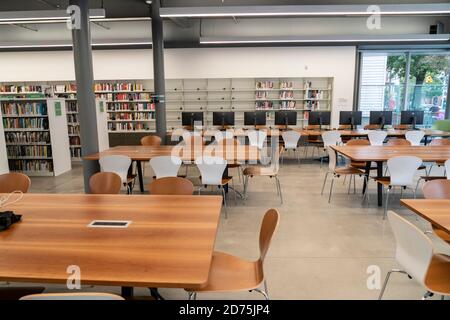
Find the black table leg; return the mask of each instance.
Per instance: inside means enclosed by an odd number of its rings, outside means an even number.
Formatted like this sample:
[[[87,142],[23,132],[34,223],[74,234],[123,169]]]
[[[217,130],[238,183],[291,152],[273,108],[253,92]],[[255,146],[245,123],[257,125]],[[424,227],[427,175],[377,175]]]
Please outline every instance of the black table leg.
[[[366,162],[365,172],[366,180],[364,180],[362,193],[364,194],[366,190],[367,186],[367,182],[369,181],[371,165],[371,161],[367,161],[369,162]]]
[[[143,178],[142,165],[140,160],[137,160],[136,162],[138,174],[139,184],[141,193],[144,193],[144,183]]]
[[[228,171],[229,173],[228,165],[227,165],[223,173],[223,178],[225,178],[223,179],[228,178]],[[224,185],[223,187],[225,191],[225,193],[228,193],[228,184]]]
[[[125,298],[129,298],[133,297],[134,293],[134,288],[132,287],[121,287],[121,296]]]
[[[424,145],[426,146],[428,143],[428,137],[426,134],[424,137]]]
[[[378,206],[382,206],[383,196],[383,186],[381,183],[377,183],[377,190]],[[383,163],[382,161],[378,161],[377,164],[377,178],[381,178],[383,175]]]

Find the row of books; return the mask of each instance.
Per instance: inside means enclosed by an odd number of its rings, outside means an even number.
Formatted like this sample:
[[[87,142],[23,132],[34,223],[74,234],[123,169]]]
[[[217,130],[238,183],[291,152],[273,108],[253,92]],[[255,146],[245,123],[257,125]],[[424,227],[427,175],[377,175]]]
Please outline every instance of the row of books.
[[[66,92],[76,92],[77,88],[76,84],[72,84],[68,83],[69,84],[59,85],[55,85],[53,88],[54,92],[59,92],[57,93]]]
[[[38,115],[47,115],[47,108],[46,103],[35,102],[33,103],[25,102],[27,103],[2,103],[1,109],[3,114],[9,116],[17,116]]]
[[[305,99],[323,99],[324,97],[324,92],[321,90],[310,90],[306,92],[305,93]]]
[[[152,99],[152,95],[148,93],[103,93],[101,94],[97,94],[98,99],[99,98],[103,98],[110,101],[147,101],[145,100],[151,101]]]
[[[81,140],[79,136],[71,136],[70,138],[69,136],[69,141],[70,145],[81,145]]]
[[[67,114],[67,122],[72,124],[74,123],[78,123],[78,115],[76,114]]]
[[[282,101],[280,104],[280,109],[295,109],[296,107],[296,102],[294,101]]]
[[[52,173],[53,171],[53,164],[51,160],[9,160],[9,167],[10,171],[22,171],[31,172]]]
[[[136,122],[130,123],[132,122],[116,123],[118,122],[113,123],[109,122],[111,123],[108,123],[108,130],[111,131],[135,131],[150,130],[150,127],[148,123],[142,122]]]
[[[81,158],[81,148],[70,148],[71,158]]]
[[[78,135],[80,134],[80,127],[78,126],[68,126],[68,134],[75,135],[75,134]]]
[[[282,99],[293,99],[294,97],[294,92],[292,91],[284,91],[280,92],[279,98]]]
[[[154,119],[154,113],[147,113],[136,112],[132,113],[109,113],[108,116],[108,120],[149,120]]]
[[[8,157],[43,157],[47,158],[52,156],[51,147],[52,146],[50,146],[28,145],[30,146],[7,146],[7,151]]]
[[[293,87],[293,82],[289,81],[281,81],[280,84],[280,89],[292,89]]]
[[[108,111],[154,111],[155,109],[155,104],[153,103],[112,103],[108,105]]]
[[[256,89],[273,89],[274,87],[274,82],[272,81],[257,81],[256,84]]]
[[[76,101],[66,101],[66,111],[69,112],[78,112],[78,106]]]
[[[256,102],[255,107],[256,110],[269,110],[273,109],[273,102],[269,101],[265,101],[261,102]]]
[[[3,118],[3,125],[5,129],[48,129],[48,119],[46,118]]]
[[[34,85],[24,85],[20,86],[16,85],[0,85],[0,92],[3,93],[18,93],[37,92],[42,92],[42,86]]]
[[[46,132],[7,132],[5,133],[5,137],[6,143],[50,143],[50,134],[47,130]]]
[[[143,85],[138,83],[128,83],[120,82],[118,83],[96,83],[94,87],[95,91],[143,91],[144,89]]]

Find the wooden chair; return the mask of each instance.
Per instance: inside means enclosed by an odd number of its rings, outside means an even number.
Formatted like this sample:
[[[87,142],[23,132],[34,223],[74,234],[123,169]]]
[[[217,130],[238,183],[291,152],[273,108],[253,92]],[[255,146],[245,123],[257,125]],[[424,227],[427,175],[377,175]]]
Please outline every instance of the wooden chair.
[[[450,146],[450,139],[433,139],[429,144],[429,146]],[[439,167],[444,166],[445,162],[446,161],[438,161],[434,163]],[[433,163],[430,167],[429,171],[429,175],[431,172],[431,170],[434,165]]]
[[[60,293],[38,294],[28,295],[19,299],[22,300],[126,300],[122,297],[117,295],[104,293],[93,293],[87,292],[83,293]]]
[[[192,195],[194,191],[194,186],[190,180],[184,178],[178,177],[166,177],[157,179],[150,183],[148,187],[151,195]]]
[[[388,139],[387,144],[385,145],[390,146],[411,146],[411,144],[408,140],[400,138],[395,138],[393,139]]]
[[[394,130],[407,130],[412,129],[412,125],[404,124],[397,124],[399,125],[395,125],[393,126]]]
[[[377,130],[381,129],[381,125],[377,124],[369,124],[364,126],[364,130]]]
[[[350,125],[339,125],[338,129],[336,130],[351,130],[352,126]]]
[[[90,177],[89,182],[89,188],[91,194],[119,194],[122,186],[122,181],[119,175],[115,173],[111,172],[98,172]]]
[[[366,139],[352,139],[348,141],[347,141],[346,145],[349,146],[370,146],[370,141]],[[365,170],[366,166],[366,162],[351,161],[350,164],[350,166],[358,169]],[[371,170],[376,170],[377,168],[376,163],[375,165],[371,165],[370,171]]]
[[[207,284],[202,289],[186,289],[189,294],[189,299],[196,299],[197,293],[210,292],[225,292],[248,291],[255,291],[262,294],[267,301],[269,298],[266,279],[264,272],[264,264],[265,258],[270,246],[271,241],[279,223],[280,213],[275,209],[270,209],[265,214],[260,229],[259,242],[260,256],[258,260],[250,262],[229,254],[217,251],[213,252],[211,267]],[[262,285],[265,289],[259,289]]]
[[[141,138],[140,143],[141,141],[141,145],[146,146],[153,146],[153,147],[162,145],[161,144],[162,140],[159,136],[155,135],[149,135]]]
[[[26,175],[21,173],[16,172],[13,172],[0,175],[0,193],[10,193],[16,191],[20,191],[23,193],[27,193],[31,184],[30,178]]]
[[[425,183],[422,189],[425,199],[450,199],[450,180],[434,180]],[[432,226],[435,234],[439,237],[446,242],[450,244],[450,235],[446,232],[434,226]]]

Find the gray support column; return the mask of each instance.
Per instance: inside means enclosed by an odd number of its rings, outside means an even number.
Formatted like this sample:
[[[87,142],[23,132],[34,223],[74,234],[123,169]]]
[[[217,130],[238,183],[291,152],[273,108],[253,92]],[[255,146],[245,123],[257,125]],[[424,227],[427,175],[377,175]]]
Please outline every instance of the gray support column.
[[[156,134],[161,137],[164,144],[166,140],[166,119],[165,96],[165,85],[164,62],[164,50],[163,27],[163,22],[159,12],[160,10],[160,0],[153,0],[151,6],[152,43],[153,59],[154,81],[154,90],[157,97],[156,108]]]
[[[70,5],[74,5],[78,6],[80,15],[78,18],[80,23],[78,28],[73,28],[72,33],[74,60],[77,89],[78,111],[82,148],[82,155],[86,155],[98,152],[99,150],[97,135],[97,121],[96,116],[93,71],[90,28],[89,17],[89,0],[70,0]],[[91,175],[99,171],[99,165],[97,161],[83,160],[83,167],[85,192],[89,192],[89,179]]]
[[[449,77],[448,82],[447,95],[446,104],[445,119],[450,119],[450,68],[449,66],[448,73]],[[449,62],[450,64],[450,61]]]

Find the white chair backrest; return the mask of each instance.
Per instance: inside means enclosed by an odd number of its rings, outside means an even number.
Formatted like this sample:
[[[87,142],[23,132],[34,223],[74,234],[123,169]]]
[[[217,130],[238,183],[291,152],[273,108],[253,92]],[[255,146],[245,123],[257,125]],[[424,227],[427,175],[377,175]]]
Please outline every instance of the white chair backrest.
[[[128,171],[132,161],[129,157],[121,155],[110,155],[99,158],[100,168],[102,172],[112,172],[117,174],[121,177],[122,183],[126,183],[127,179]]]
[[[234,135],[233,132],[226,130],[228,131],[216,131],[214,134],[214,138],[216,143],[219,143],[221,140],[226,139],[233,139]]]
[[[179,157],[175,156],[159,156],[151,159],[150,161],[150,165],[152,168],[157,179],[165,177],[177,177],[179,169],[182,163],[182,161]]]
[[[418,130],[414,130],[412,131],[407,131],[405,134],[405,138],[409,141],[410,141],[412,146],[419,146],[421,141],[423,138],[425,134],[423,131]]]
[[[293,130],[290,130],[282,132],[282,136],[284,143],[285,148],[288,149],[296,149],[301,136],[302,135],[298,132]]]
[[[418,168],[419,168],[423,161],[419,158],[414,156],[399,156],[388,159],[387,164],[388,169],[390,173],[390,184],[394,186],[412,186],[414,182],[414,177]]]
[[[262,149],[267,136],[267,132],[262,130],[249,130],[247,134],[249,141],[250,146],[253,146],[259,148],[257,149]]]
[[[341,142],[341,133],[338,131],[326,131],[322,133],[322,140],[325,148],[329,146],[334,146]]]
[[[337,158],[336,151],[330,147],[328,147],[326,148],[329,158],[329,170],[332,172],[334,172],[336,168],[337,164]]]
[[[20,298],[20,300],[126,300],[122,297],[117,295],[112,294],[100,293],[91,293],[87,292],[85,293],[60,293],[38,294],[34,294],[25,296]]]
[[[195,163],[200,171],[201,177],[201,183],[204,185],[217,185],[217,186],[222,184],[222,177],[227,165],[227,161],[224,158],[218,157],[203,156],[195,159]]]
[[[450,159],[446,160],[444,165],[447,179],[450,180]]]
[[[419,229],[410,222],[392,211],[388,211],[387,215],[396,241],[396,259],[404,271],[405,271],[417,281],[424,286],[424,282],[433,253],[433,246],[429,238]]]
[[[387,136],[387,132],[383,131],[371,130],[368,134],[368,138],[372,146],[382,146],[384,141],[385,140]]]

